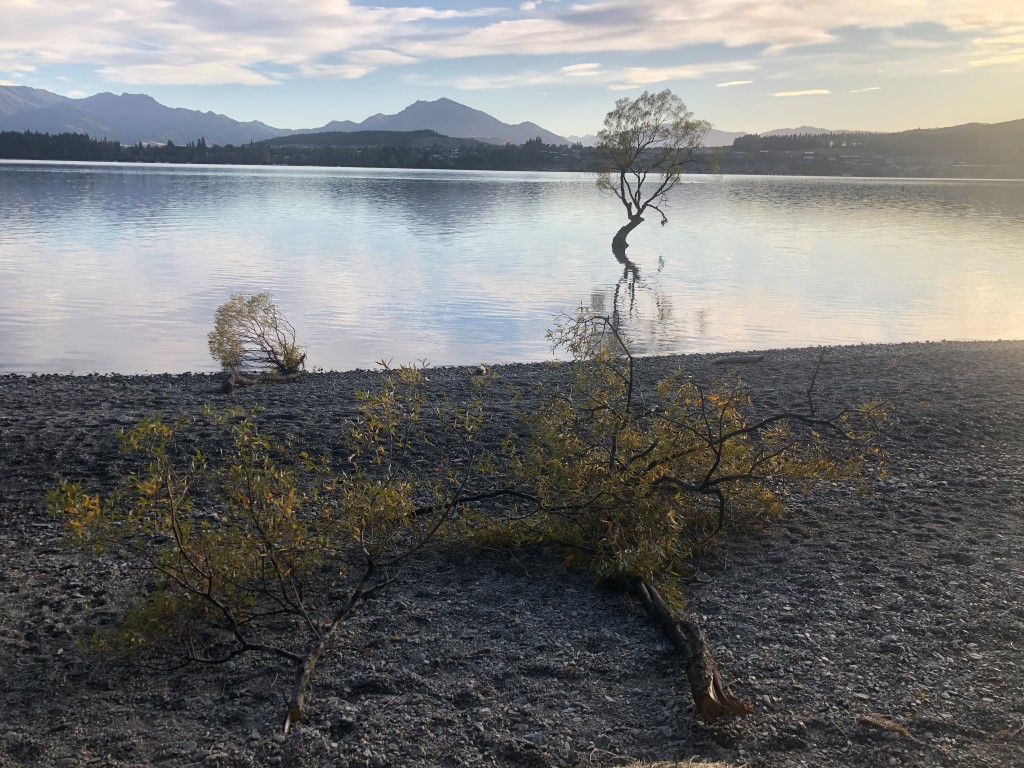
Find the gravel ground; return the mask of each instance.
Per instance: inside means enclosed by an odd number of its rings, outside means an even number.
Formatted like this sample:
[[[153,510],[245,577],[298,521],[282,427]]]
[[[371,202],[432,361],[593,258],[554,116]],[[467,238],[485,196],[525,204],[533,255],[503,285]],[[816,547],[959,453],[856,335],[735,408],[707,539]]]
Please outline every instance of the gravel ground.
[[[382,598],[366,603],[342,633],[316,674],[306,722],[286,740],[280,734],[291,673],[263,659],[243,657],[226,666],[170,672],[136,667],[81,652],[76,642],[115,616],[133,579],[116,559],[90,560],[61,544],[61,527],[43,512],[42,494],[64,476],[107,490],[125,470],[114,433],[155,409],[169,415],[196,413],[203,403],[264,406],[261,424],[310,448],[330,449],[355,406],[352,391],[374,386],[377,373],[312,374],[297,384],[220,392],[220,378],[205,375],[0,377],[0,661],[3,665],[0,766],[152,765],[261,766],[635,765],[635,761],[718,760],[732,766],[1024,766],[1024,342],[944,343],[841,347],[828,353],[818,382],[822,403],[838,405],[878,398],[894,404],[898,418],[885,438],[892,473],[869,497],[832,484],[793,502],[787,517],[770,531],[734,537],[703,562],[686,593],[738,695],[756,704],[753,716],[710,728],[696,722],[677,655],[635,606],[541,553],[449,552],[440,547],[423,553]],[[783,349],[739,370],[761,408],[801,404],[818,352]],[[498,365],[491,417],[495,437],[517,425],[508,392],[521,388],[526,408],[565,376],[563,366]],[[649,382],[680,366],[701,378],[728,372],[704,356],[646,358],[640,373]],[[470,370],[433,370],[432,385],[456,400],[469,394]],[[902,726],[908,735],[857,723],[868,712]]]

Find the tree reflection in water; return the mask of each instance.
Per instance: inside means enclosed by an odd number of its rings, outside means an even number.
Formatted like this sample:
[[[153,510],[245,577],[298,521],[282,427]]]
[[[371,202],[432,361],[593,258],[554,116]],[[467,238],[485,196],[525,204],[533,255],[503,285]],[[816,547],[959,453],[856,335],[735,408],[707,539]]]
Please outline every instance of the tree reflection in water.
[[[624,248],[613,248],[613,255],[622,269],[621,275],[611,287],[592,291],[589,309],[595,314],[606,315],[630,339],[638,353],[645,354],[684,351],[678,343],[680,319],[685,325],[685,318],[677,318],[673,310],[671,296],[664,292],[660,280],[643,278],[640,265],[627,257]],[[698,310],[695,315],[695,329],[699,336],[704,333],[704,310]],[[658,256],[655,274],[660,274],[665,267],[664,256]]]

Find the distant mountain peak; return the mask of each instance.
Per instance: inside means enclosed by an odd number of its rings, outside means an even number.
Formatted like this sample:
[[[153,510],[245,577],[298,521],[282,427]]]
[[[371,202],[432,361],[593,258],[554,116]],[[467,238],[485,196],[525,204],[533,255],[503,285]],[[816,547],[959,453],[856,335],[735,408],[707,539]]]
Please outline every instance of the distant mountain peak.
[[[357,124],[348,120],[329,122],[324,128],[292,130],[275,128],[256,121],[243,123],[214,112],[167,107],[146,94],[104,92],[80,99],[71,99],[44,91],[0,85],[0,129],[36,131],[54,133],[69,131],[111,138],[131,145],[141,140],[186,143],[203,138],[210,144],[237,144],[296,134],[306,134],[323,130],[432,131],[454,138],[488,137],[494,143],[510,142],[520,144],[538,137],[548,144],[568,144],[567,140],[529,121],[509,125],[488,114],[445,97],[433,101],[419,100],[393,115],[378,113]]]

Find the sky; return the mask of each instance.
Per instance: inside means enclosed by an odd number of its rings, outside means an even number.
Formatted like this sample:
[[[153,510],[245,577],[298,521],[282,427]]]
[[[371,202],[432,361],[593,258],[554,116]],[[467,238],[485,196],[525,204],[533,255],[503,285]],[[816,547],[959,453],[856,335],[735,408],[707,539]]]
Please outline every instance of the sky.
[[[149,94],[168,106],[219,112],[240,121],[259,120],[279,128],[313,128],[334,120],[362,120],[375,113],[393,114],[415,101],[447,97],[513,124],[529,120],[563,136],[596,133],[616,100],[670,87],[696,115],[722,130],[755,132],[802,125],[831,129],[890,131],[1024,118],[1024,0],[503,0],[480,3],[451,0],[0,0],[0,84],[32,86],[77,98],[105,91]]]

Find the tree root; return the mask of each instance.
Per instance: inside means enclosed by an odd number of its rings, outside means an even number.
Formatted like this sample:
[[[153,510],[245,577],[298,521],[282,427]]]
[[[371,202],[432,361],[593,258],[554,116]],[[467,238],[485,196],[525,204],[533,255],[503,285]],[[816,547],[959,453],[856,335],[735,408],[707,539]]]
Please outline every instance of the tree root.
[[[706,723],[713,724],[721,717],[744,716],[753,712],[753,708],[732,694],[715,660],[706,636],[695,620],[689,617],[677,617],[664,601],[654,586],[646,580],[634,577],[625,580],[624,586],[628,592],[638,599],[650,618],[660,626],[666,636],[685,657],[687,677],[696,709]]]

